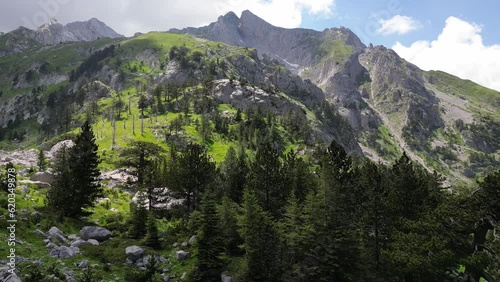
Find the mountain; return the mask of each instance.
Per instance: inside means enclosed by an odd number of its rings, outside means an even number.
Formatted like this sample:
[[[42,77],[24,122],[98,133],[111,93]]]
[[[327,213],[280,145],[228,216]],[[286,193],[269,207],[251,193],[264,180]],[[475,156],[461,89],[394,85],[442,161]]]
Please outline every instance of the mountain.
[[[359,143],[365,154],[375,159],[393,159],[404,151],[430,170],[445,171],[464,181],[475,173],[470,170],[471,159],[495,160],[498,156],[499,142],[492,139],[500,140],[500,134],[494,129],[500,125],[499,112],[500,93],[441,72],[426,72],[400,58],[395,52],[382,46],[365,46],[353,32],[344,27],[327,29],[321,32],[307,29],[288,29],[272,26],[249,11],[244,11],[240,18],[232,12],[220,17],[217,21],[205,27],[169,30],[176,33],[188,34],[233,45],[257,49],[260,55],[270,56],[304,79],[309,79],[323,90],[328,101],[336,106],[357,134]],[[498,163],[489,161],[485,165],[472,161],[477,166],[489,166]],[[487,99],[494,104],[482,103],[482,99]],[[479,128],[487,129],[487,133],[480,133]]]
[[[10,34],[35,41],[43,45],[54,45],[66,42],[84,42],[93,41],[99,38],[114,38],[123,37],[98,19],[94,18],[84,22],[76,22],[63,25],[54,18],[51,18],[49,21],[41,26],[36,30],[31,30],[22,26],[6,35]],[[5,53],[8,52],[6,47]]]
[[[118,36],[97,19],[63,26],[54,19],[35,31],[22,28],[0,36],[0,108],[4,114],[0,118],[6,148],[16,147],[16,143],[9,143],[27,123],[44,132],[45,139],[70,129],[87,110],[89,101],[101,100],[105,104],[120,95],[121,99],[138,99],[137,93],[143,92],[153,101],[153,91],[159,87],[181,87],[188,103],[199,98],[191,87],[211,81],[210,100],[224,108],[244,111],[257,106],[278,116],[289,116],[301,124],[307,123],[296,137],[304,143],[297,150],[311,148],[315,143],[328,142],[335,139],[349,151],[383,162],[391,162],[404,153],[430,170],[437,170],[454,182],[469,183],[478,174],[498,164],[500,132],[500,93],[445,73],[436,71],[426,72],[400,58],[395,52],[382,46],[366,46],[348,27],[332,28],[321,31],[275,27],[248,11],[244,11],[240,17],[233,13],[226,14],[210,25],[199,28],[176,29],[166,33],[147,33],[128,39]],[[181,110],[185,100],[179,100],[171,103],[171,110]],[[46,44],[60,40],[71,40],[71,44]],[[283,126],[283,135],[293,135]]]

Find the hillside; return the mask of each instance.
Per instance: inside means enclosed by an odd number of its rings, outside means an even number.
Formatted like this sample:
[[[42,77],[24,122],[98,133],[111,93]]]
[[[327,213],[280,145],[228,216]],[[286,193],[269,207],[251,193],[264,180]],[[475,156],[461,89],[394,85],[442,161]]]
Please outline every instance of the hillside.
[[[276,59],[291,71],[305,79],[309,79],[324,91],[326,99],[335,106],[351,126],[365,155],[374,159],[393,160],[404,150],[423,165],[451,177],[450,181],[469,182],[476,175],[497,164],[498,154],[498,132],[492,128],[498,128],[498,101],[500,93],[441,72],[425,72],[400,58],[394,51],[381,46],[365,46],[353,32],[344,27],[327,29],[321,32],[303,29],[286,29],[272,26],[248,11],[244,11],[239,19],[233,12],[222,16],[216,22],[204,27],[170,31],[191,34],[204,38],[257,49],[259,53]],[[457,97],[462,97],[463,103],[449,103]]]
[[[2,213],[8,216],[9,178],[16,177],[19,188],[14,191],[19,229],[17,245],[19,276],[36,281],[95,281],[98,277],[108,281],[406,281],[458,281],[468,276],[476,278],[498,277],[498,244],[493,231],[499,218],[498,201],[500,138],[500,93],[440,71],[422,71],[383,46],[366,46],[346,27],[317,30],[276,28],[247,10],[239,17],[231,12],[206,27],[139,34],[131,38],[120,37],[98,19],[63,26],[54,20],[34,32],[23,28],[0,36],[0,174]],[[75,214],[67,212],[83,195],[74,194],[83,183],[74,183],[85,164],[68,161],[91,153],[73,153],[92,146],[73,146],[81,137],[84,122],[89,121],[97,149],[99,176],[92,180],[102,184],[103,194]],[[0,280],[8,278],[7,266],[1,262]],[[39,161],[42,152],[48,162]],[[15,176],[7,170],[15,168]]]

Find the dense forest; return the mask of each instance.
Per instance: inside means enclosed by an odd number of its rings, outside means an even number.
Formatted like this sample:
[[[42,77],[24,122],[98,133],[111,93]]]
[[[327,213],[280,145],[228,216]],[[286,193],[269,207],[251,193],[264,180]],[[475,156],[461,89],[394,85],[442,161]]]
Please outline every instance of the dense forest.
[[[500,217],[500,171],[493,172],[482,180],[475,191],[459,191],[443,186],[443,178],[435,173],[431,173],[414,163],[404,154],[392,164],[384,165],[365,159],[348,156],[342,147],[334,141],[328,146],[318,146],[307,157],[293,151],[286,151],[271,140],[256,138],[254,154],[249,154],[244,146],[229,149],[224,160],[217,165],[202,145],[191,143],[181,149],[173,147],[168,151],[153,143],[135,140],[121,153],[119,162],[134,168],[138,177],[135,186],[147,201],[133,206],[125,224],[115,224],[113,228],[118,236],[140,240],[154,251],[166,248],[167,237],[197,234],[195,263],[187,277],[192,281],[220,281],[221,273],[231,265],[236,270],[231,273],[236,281],[456,281],[478,281],[482,277],[492,282],[499,275],[498,242],[493,228]],[[99,158],[94,134],[89,123],[85,123],[75,139],[75,146],[60,151],[53,165],[56,177],[54,184],[48,191],[44,212],[59,218],[77,218],[87,214],[96,196],[102,196],[102,188],[99,184]],[[158,269],[151,265],[144,271],[132,268],[125,274],[125,281],[156,281]],[[155,223],[162,218],[181,222],[173,232],[160,235]],[[271,131],[273,119],[256,114],[240,120],[242,124],[250,124],[253,117]],[[183,200],[170,210],[156,208],[167,198],[165,193]],[[42,152],[39,165],[46,166]]]

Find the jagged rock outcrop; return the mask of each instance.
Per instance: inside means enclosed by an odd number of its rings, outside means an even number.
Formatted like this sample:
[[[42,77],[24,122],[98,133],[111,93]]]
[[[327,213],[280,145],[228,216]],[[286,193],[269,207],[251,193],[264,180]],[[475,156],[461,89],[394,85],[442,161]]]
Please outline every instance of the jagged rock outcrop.
[[[105,24],[94,18],[88,21],[82,22],[76,22],[63,25],[54,18],[51,18],[49,21],[41,26],[36,30],[31,30],[24,27],[21,27],[11,32],[41,43],[45,45],[54,45],[66,42],[70,42],[91,41],[107,37],[112,38],[123,37]]]

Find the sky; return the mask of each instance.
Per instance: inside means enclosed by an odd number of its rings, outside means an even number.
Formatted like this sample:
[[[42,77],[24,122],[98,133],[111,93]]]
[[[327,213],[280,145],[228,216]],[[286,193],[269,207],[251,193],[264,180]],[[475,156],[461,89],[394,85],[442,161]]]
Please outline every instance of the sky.
[[[104,22],[121,34],[130,36],[137,32],[164,31],[173,28],[193,27],[203,26],[217,20],[218,16],[233,10],[237,15],[247,9],[274,25],[289,28],[299,27],[320,30],[331,27],[346,26],[356,33],[365,44],[383,45],[396,51],[401,57],[425,70],[442,70],[465,79],[469,79],[488,87],[500,91],[500,18],[497,14],[500,10],[500,1],[494,0],[355,0],[160,0],[1,0],[0,5],[0,32],[6,32],[21,26],[35,29],[53,17],[63,24],[75,21],[82,21],[95,17]]]

